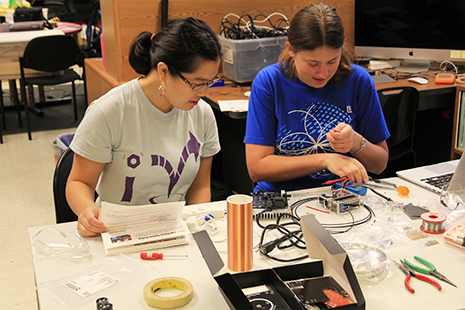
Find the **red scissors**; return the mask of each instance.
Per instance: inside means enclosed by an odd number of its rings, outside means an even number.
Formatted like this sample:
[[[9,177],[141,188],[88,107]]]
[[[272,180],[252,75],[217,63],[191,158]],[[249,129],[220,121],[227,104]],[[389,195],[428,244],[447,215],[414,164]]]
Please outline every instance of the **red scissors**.
[[[411,268],[407,265],[405,264],[403,260],[400,260],[400,264],[396,262],[395,262],[397,266],[401,269],[406,276],[404,283],[406,287],[412,294],[416,291],[410,286],[409,282],[411,278],[412,277],[413,277],[431,284],[436,287],[440,292],[442,288],[440,284],[434,280],[430,278],[417,273]]]

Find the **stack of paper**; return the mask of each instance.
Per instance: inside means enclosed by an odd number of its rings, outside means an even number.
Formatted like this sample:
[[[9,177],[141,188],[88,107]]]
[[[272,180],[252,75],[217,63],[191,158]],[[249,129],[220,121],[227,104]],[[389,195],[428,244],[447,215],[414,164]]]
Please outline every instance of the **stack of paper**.
[[[120,205],[104,202],[102,202],[102,220],[105,224],[108,230],[106,233],[101,234],[106,255],[112,255],[122,253],[127,253],[186,244],[190,242],[190,232],[186,224],[182,219],[182,212],[185,201],[160,204],[136,206]]]

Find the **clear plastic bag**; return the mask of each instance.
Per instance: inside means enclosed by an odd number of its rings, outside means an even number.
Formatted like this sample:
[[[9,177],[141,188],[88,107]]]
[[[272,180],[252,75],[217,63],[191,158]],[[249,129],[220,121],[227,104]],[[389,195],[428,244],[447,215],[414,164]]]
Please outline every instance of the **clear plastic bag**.
[[[102,294],[108,296],[134,285],[138,283],[143,283],[153,278],[160,273],[158,270],[125,254],[122,254],[110,257],[107,257],[100,263],[65,277],[42,284],[37,287],[37,290],[46,294],[57,302],[71,309],[80,307],[84,305],[92,303],[95,308],[95,299]],[[84,277],[93,278],[97,273],[108,278],[105,285],[102,285],[102,290],[87,294],[68,288],[70,284]]]
[[[342,242],[341,245],[348,255],[355,273],[359,281],[363,281],[369,287],[383,282],[392,274],[390,266],[390,261],[381,246],[368,245],[363,243],[355,242]]]
[[[458,224],[465,225],[465,204],[460,196],[462,194],[461,191],[451,191],[443,190],[440,195],[439,200],[435,199],[428,199],[421,202],[421,205],[427,205],[430,211],[437,213],[446,215],[446,220],[444,223],[444,227],[446,230]]]
[[[463,201],[460,195],[463,195],[462,190],[456,191],[451,191],[445,190],[443,189],[440,194],[440,202],[444,207],[450,211],[453,211],[461,206],[463,207],[465,206]]]

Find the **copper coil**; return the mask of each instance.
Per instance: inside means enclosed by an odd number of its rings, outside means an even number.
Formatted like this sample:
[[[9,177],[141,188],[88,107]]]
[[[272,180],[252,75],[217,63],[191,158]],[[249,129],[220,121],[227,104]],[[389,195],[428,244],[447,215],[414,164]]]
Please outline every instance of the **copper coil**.
[[[228,267],[230,270],[240,272],[250,270],[253,264],[253,201],[252,197],[245,195],[240,194],[227,197],[227,217],[228,251]]]

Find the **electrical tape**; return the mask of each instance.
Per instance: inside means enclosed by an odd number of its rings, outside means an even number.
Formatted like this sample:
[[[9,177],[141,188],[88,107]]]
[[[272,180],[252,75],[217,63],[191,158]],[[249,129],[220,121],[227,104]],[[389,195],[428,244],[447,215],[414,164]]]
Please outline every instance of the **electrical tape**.
[[[146,284],[144,288],[144,299],[148,306],[164,309],[171,309],[183,306],[187,304],[192,300],[193,296],[193,287],[191,283],[187,280],[179,277],[164,277],[153,280]],[[183,291],[178,295],[170,297],[164,297],[156,295],[155,292],[168,288],[173,288]]]

